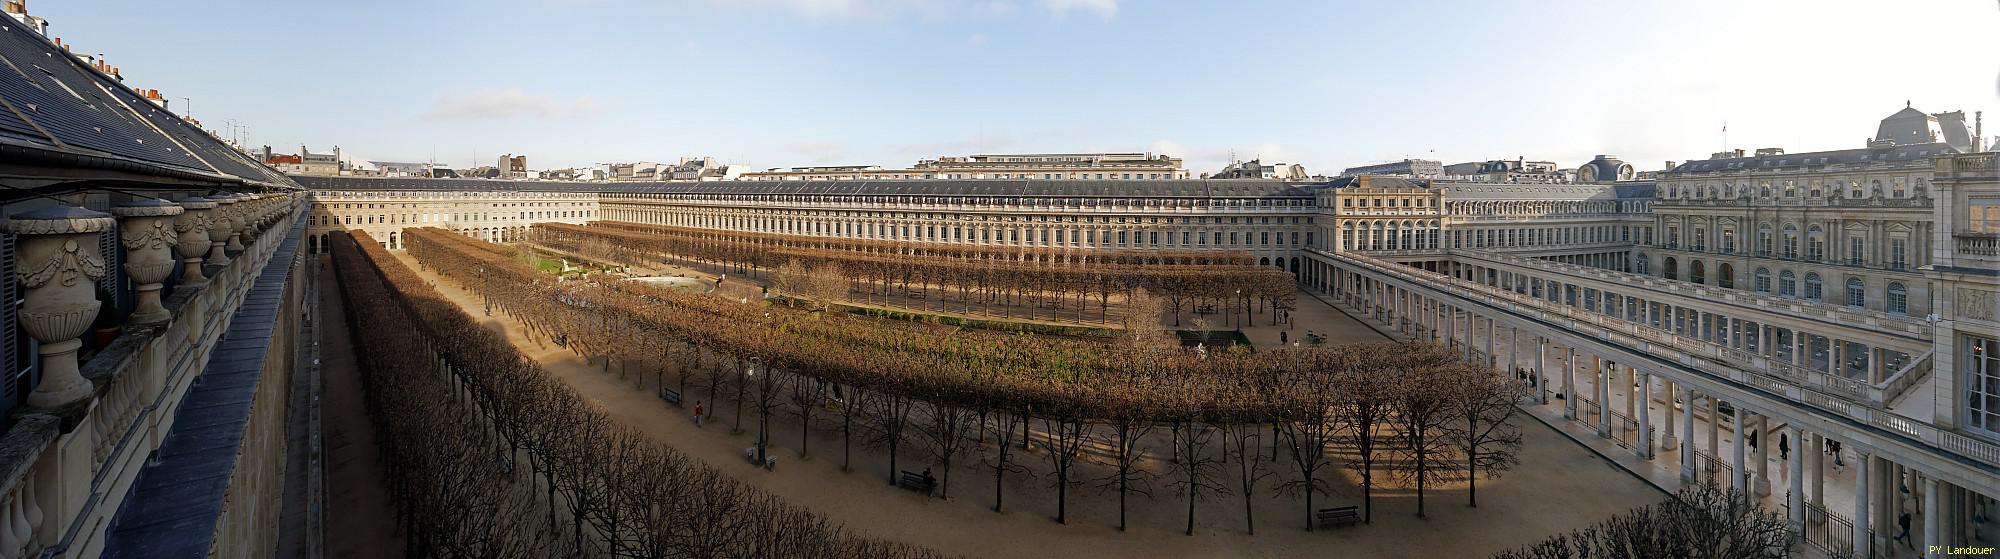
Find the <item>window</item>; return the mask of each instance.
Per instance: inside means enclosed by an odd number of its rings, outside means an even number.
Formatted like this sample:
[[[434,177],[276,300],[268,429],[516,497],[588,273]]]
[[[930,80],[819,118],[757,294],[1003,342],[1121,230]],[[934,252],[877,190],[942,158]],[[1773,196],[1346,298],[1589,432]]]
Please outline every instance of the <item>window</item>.
[[[1891,239],[1890,268],[1899,270],[1907,268],[1906,251],[1906,245],[1907,241],[1904,239]]]
[[[1795,259],[1798,255],[1799,245],[1798,232],[1795,225],[1787,224],[1784,228],[1784,238],[1783,257],[1789,259]]]
[[[1797,286],[1796,277],[1794,273],[1790,271],[1782,271],[1779,276],[1779,294],[1788,297],[1797,295]]]
[[[1727,254],[1734,254],[1736,251],[1736,237],[1733,229],[1725,229],[1722,233],[1722,251]]]
[[[1809,228],[1807,242],[1807,259],[1816,261],[1824,259],[1825,237],[1823,229],[1816,225]]]
[[[1804,298],[1809,300],[1818,301],[1823,299],[1823,283],[1821,277],[1816,273],[1808,272],[1805,277],[1804,282]]]
[[[2000,341],[1968,335],[1962,337],[1961,346],[1965,348],[1961,368],[1966,380],[1968,413],[1965,421],[1968,426],[1994,433],[2000,433]]]
[[[1981,233],[2000,233],[2000,196],[1967,196],[1968,211],[1965,229],[1970,232]]]
[[[1891,313],[1902,314],[1907,313],[1907,288],[1901,282],[1893,282],[1889,284],[1886,293],[1887,297],[1886,310]]]
[[[1850,306],[1861,307],[1865,305],[1865,283],[1859,278],[1849,278],[1846,283],[1846,287],[1847,295],[1846,304]]]
[[[1771,286],[1772,279],[1769,270],[1764,268],[1760,268],[1755,271],[1754,286],[1755,291],[1763,293],[1771,293],[1772,284]]]
[[[1691,241],[1693,251],[1707,251],[1707,229],[1699,227],[1693,229],[1693,235]]]
[[[1774,243],[1774,236],[1771,227],[1767,225],[1759,228],[1757,244],[1758,255],[1763,256],[1768,256],[1772,254]]]
[[[1850,239],[1848,260],[1850,265],[1860,265],[1864,262],[1865,256],[1865,241],[1859,237]]]

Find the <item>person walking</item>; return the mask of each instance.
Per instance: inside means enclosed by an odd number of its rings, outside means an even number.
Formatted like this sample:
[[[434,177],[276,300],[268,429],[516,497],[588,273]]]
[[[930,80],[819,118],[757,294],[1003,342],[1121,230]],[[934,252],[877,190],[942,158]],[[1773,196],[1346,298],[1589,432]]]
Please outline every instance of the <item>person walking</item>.
[[[1285,331],[1280,331],[1280,337],[1281,345],[1289,342],[1288,335]]]
[[[695,424],[698,428],[702,426],[704,411],[703,402],[698,400],[693,408],[693,416]]]
[[[1897,521],[1900,528],[1900,532],[1892,541],[1901,541],[1910,549],[1915,550],[1911,536],[1912,515],[1906,511],[1900,514]]]
[[[1780,435],[1780,440],[1778,444],[1778,448],[1780,452],[1780,456],[1781,460],[1788,460],[1789,447],[1788,434],[1781,432]]]

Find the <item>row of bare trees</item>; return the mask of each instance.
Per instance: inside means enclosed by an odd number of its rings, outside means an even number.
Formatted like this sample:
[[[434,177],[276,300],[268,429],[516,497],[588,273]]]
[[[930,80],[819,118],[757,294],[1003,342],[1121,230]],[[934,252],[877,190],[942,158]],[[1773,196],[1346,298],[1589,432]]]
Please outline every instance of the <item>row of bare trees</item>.
[[[410,556],[502,558],[580,556],[653,558],[848,557],[942,557],[930,550],[853,534],[821,515],[784,502],[621,425],[515,350],[502,335],[481,325],[361,233],[352,237],[336,232],[332,249],[362,365],[369,412],[377,430]]]
[[[635,366],[663,391],[704,390],[719,418],[724,397],[733,400],[737,428],[749,410],[759,426],[789,411],[810,434],[819,413],[834,414],[842,440],[842,465],[850,466],[854,441],[888,450],[888,480],[894,484],[907,443],[920,445],[930,463],[943,467],[943,493],[950,494],[952,473],[970,461],[992,474],[997,508],[1008,476],[1025,466],[1008,448],[1032,438],[1041,444],[1059,521],[1068,521],[1068,490],[1087,481],[1118,495],[1122,522],[1128,496],[1152,494],[1161,478],[1189,503],[1186,529],[1192,533],[1197,503],[1236,494],[1244,500],[1246,526],[1255,529],[1251,499],[1266,492],[1304,497],[1309,527],[1315,497],[1329,493],[1332,468],[1355,470],[1369,509],[1378,474],[1386,473],[1422,493],[1438,483],[1468,481],[1476,488],[1477,480],[1509,470],[1521,442],[1516,423],[1521,387],[1438,346],[1384,343],[1326,349],[1224,350],[1197,357],[1153,336],[1112,343],[966,330],[738,302],[622,282],[558,281],[509,259],[504,248],[437,230],[421,229],[406,232],[410,250],[424,265],[485,295],[541,336],[562,339],[574,350],[625,376]],[[1088,447],[1110,474],[1092,479],[1077,469]],[[1170,455],[1170,473],[1161,477],[1147,462]],[[1284,480],[1272,481],[1281,460],[1293,467]],[[810,435],[800,437],[799,452],[809,454]]]
[[[818,284],[819,293],[860,294],[867,300],[896,296],[929,296],[936,289],[936,311],[1040,318],[1044,309],[1072,308],[1081,313],[1095,306],[1098,321],[1109,321],[1112,303],[1143,289],[1167,297],[1178,317],[1182,308],[1289,308],[1295,297],[1294,277],[1280,268],[1254,265],[1241,253],[1008,249],[939,243],[900,243],[624,224],[602,222],[589,226],[548,223],[536,225],[531,235],[539,244],[592,257],[631,265],[709,263],[737,273],[782,272],[772,277],[784,282],[783,267],[796,267],[845,281],[844,289]]]

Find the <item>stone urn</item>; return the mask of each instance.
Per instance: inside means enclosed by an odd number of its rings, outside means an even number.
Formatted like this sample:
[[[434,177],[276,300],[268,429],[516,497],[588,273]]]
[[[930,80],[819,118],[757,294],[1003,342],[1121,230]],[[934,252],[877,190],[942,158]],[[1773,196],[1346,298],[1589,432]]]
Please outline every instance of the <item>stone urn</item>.
[[[231,223],[237,210],[238,201],[232,193],[210,197],[218,206],[209,213],[209,225],[207,229],[207,235],[210,242],[210,250],[203,264],[219,266],[226,266],[231,259],[226,250],[226,245],[231,238],[234,227]]]
[[[96,318],[102,303],[96,299],[96,282],[105,275],[105,261],[98,247],[98,235],[117,225],[109,214],[68,206],[52,206],[13,215],[6,225],[7,232],[19,235],[16,277],[24,291],[18,318],[23,331],[41,343],[38,350],[42,365],[42,379],[26,400],[29,406],[46,409],[58,408],[92,397],[93,385],[79,374],[77,353],[82,344],[80,338]]]
[[[177,202],[185,211],[175,220],[174,227],[178,236],[175,248],[183,263],[183,272],[180,285],[189,287],[204,286],[208,282],[202,271],[204,257],[210,250],[211,243],[208,230],[211,224],[211,215],[218,204],[204,197],[193,197]]]
[[[127,252],[124,267],[134,284],[137,297],[135,308],[129,319],[132,324],[152,324],[170,320],[173,314],[162,306],[160,294],[164,282],[171,273],[174,263],[175,250],[179,240],[173,218],[185,212],[182,206],[169,201],[151,198],[142,198],[110,209],[111,213],[121,218],[120,240]]]

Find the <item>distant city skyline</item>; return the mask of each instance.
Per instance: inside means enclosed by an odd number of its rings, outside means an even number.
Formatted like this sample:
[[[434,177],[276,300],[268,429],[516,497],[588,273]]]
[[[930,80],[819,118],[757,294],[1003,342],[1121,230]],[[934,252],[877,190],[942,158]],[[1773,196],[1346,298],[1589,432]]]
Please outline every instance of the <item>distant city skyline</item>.
[[[1859,147],[1881,118],[1909,104],[1924,111],[1988,111],[2000,135],[2000,59],[1978,30],[2000,28],[2000,11],[1988,2],[1731,4],[1720,0],[1638,6],[1575,3],[1504,6],[1470,3],[1418,7],[1304,2],[1253,6],[1107,0],[798,0],[643,2],[619,0],[512,0],[407,6],[360,0],[320,14],[232,0],[172,6],[119,0],[88,5],[41,0],[28,6],[79,52],[104,53],[134,87],[160,88],[176,109],[220,130],[226,118],[247,124],[249,144],[341,149],[351,162],[436,160],[452,166],[491,165],[501,153],[524,154],[535,169],[705,156],[755,169],[815,165],[909,166],[921,159],[988,152],[1153,152],[1181,157],[1195,174],[1218,171],[1232,159],[1303,164],[1315,174],[1406,158],[1459,162],[1522,157],[1575,167],[1597,154],[1616,154],[1643,171],[1706,155],[1727,148],[1803,151]],[[246,74],[216,57],[246,56],[270,72]],[[162,25],[197,30],[159,42]]]

